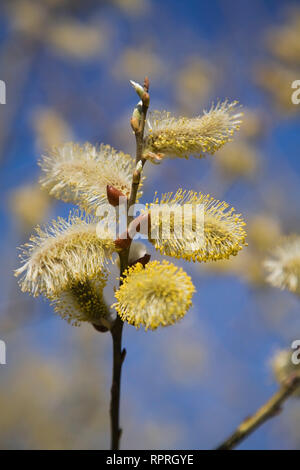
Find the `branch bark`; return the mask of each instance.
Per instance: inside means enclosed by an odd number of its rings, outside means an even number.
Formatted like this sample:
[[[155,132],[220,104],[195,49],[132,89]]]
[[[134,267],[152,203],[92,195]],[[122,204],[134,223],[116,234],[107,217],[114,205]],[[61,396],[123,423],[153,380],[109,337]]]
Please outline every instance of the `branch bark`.
[[[126,354],[126,350],[122,348],[122,335],[123,323],[119,316],[118,316],[111,331],[113,343],[113,373],[111,391],[111,402],[110,406],[111,426],[111,450],[118,450],[119,448],[120,441],[122,430],[119,425],[120,396],[121,375],[122,367]]]
[[[121,377],[122,367],[126,354],[126,350],[122,348],[122,340],[123,322],[118,315],[111,330],[113,345],[113,374],[111,392],[110,417],[111,419],[111,450],[119,450],[122,431],[120,427],[120,405]],[[145,121],[149,103],[149,97],[148,93],[149,87],[149,82],[146,76],[144,84],[144,87],[146,98],[143,102],[141,114],[141,120],[139,124],[139,128],[135,130],[136,146],[136,163],[142,160],[142,166],[145,163],[142,158]],[[135,203],[140,182],[141,174],[139,173],[138,178],[133,175],[131,190],[128,205],[128,211]],[[128,265],[129,248],[125,248],[119,255],[120,259],[120,278]],[[127,214],[127,227],[133,218]],[[122,284],[122,280],[120,280],[120,285]]]
[[[300,385],[300,376],[291,376],[286,382],[258,411],[251,416],[245,419],[238,427],[235,432],[220,445],[215,450],[231,450],[239,444],[260,426],[268,420],[276,416],[282,411],[281,407],[284,403],[294,392]]]

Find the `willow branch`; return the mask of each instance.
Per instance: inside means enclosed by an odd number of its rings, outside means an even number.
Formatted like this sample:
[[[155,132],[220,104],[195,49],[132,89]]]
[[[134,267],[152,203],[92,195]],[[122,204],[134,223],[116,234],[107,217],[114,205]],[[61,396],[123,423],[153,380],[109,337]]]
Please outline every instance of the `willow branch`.
[[[126,350],[122,348],[122,340],[123,322],[118,315],[111,330],[113,345],[113,374],[111,392],[110,417],[111,419],[111,450],[118,450],[120,446],[120,441],[122,430],[120,427],[120,405],[121,377],[122,367],[126,354]],[[149,87],[149,82],[146,76],[144,84],[145,97],[141,109],[141,117],[138,128],[135,129],[136,147],[136,163],[142,160],[142,168],[145,162],[142,159],[145,121],[149,103],[149,97],[148,93]],[[141,172],[134,172],[132,180],[131,191],[128,205],[128,209],[136,203],[137,194],[141,177]],[[128,266],[129,248],[125,248],[119,255],[120,259],[120,278]],[[127,227],[134,217],[127,215]],[[122,278],[119,283],[122,284]]]
[[[122,431],[119,424],[120,404],[121,378],[122,367],[126,354],[126,350],[122,348],[122,338],[123,322],[118,315],[117,318],[111,331],[113,343],[113,368],[111,392],[110,414],[111,422],[111,450],[118,450],[119,448]]]
[[[270,419],[277,415],[282,411],[281,407],[284,403],[294,392],[300,386],[300,377],[296,376],[291,376],[286,382],[257,412],[243,421],[238,427],[235,432],[220,445],[215,450],[229,450],[234,448],[246,438],[260,426]]]
[[[144,93],[140,108],[140,119],[138,123],[132,123],[132,127],[134,131],[135,135],[136,143],[136,166],[140,161],[143,168],[146,160],[141,156],[143,155],[144,135],[145,125],[147,113],[149,105],[149,80],[146,76],[143,85]],[[140,183],[142,170],[134,173],[132,181],[131,191],[128,204],[128,210],[135,204],[137,196],[138,189]],[[128,224],[133,220],[133,216],[128,216]]]

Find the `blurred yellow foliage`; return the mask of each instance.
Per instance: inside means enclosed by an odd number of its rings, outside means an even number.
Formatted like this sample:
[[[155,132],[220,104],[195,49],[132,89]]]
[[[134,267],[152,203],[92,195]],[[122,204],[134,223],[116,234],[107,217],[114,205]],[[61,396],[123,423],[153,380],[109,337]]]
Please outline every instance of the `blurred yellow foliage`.
[[[261,86],[270,96],[274,102],[275,105],[278,109],[286,114],[291,113],[299,112],[300,107],[293,104],[291,99],[293,90],[291,87],[292,83],[300,76],[300,71],[292,69],[275,62],[270,62],[268,63],[257,65],[254,71],[254,78],[257,84]]]
[[[241,136],[247,139],[256,139],[262,136],[264,129],[265,124],[264,119],[260,111],[255,109],[243,108],[243,122],[240,131]]]
[[[28,184],[17,188],[10,194],[10,205],[12,212],[17,219],[22,229],[25,233],[32,229],[32,228],[46,219],[51,206],[51,199],[47,193],[41,190],[39,184]]]
[[[149,0],[114,0],[114,3],[121,9],[126,13],[129,15],[136,16],[144,14],[149,11],[150,7],[150,3]]]
[[[60,53],[68,55],[76,59],[86,59],[102,52],[106,44],[106,37],[99,27],[81,23],[77,21],[69,19],[56,23],[51,24],[48,33],[48,43]]]
[[[71,130],[69,126],[63,117],[54,109],[44,107],[46,108],[40,108],[34,111],[33,116],[33,127],[36,133],[37,143],[39,147],[42,151],[49,149],[54,146],[70,140],[72,139],[72,134]]]
[[[184,66],[178,71],[175,87],[175,93],[180,105],[184,110],[186,109],[192,112],[199,112],[199,106],[208,100],[213,91],[216,81],[216,69],[210,62],[205,59],[197,57],[189,57]]]
[[[258,170],[260,157],[256,149],[245,141],[237,140],[223,147],[220,151],[215,154],[214,161],[223,178],[232,181],[241,178],[250,179],[254,178]]]
[[[152,80],[156,80],[161,77],[165,71],[165,67],[161,59],[153,52],[146,47],[133,48],[129,47],[124,49],[121,55],[114,66],[113,72],[116,78],[131,80],[133,77],[141,80],[146,75],[151,76]]]
[[[28,36],[39,37],[43,32],[43,25],[47,17],[47,7],[41,2],[34,2],[31,0],[19,0],[16,2],[10,2],[7,7],[7,12],[9,16],[11,23],[12,27],[16,32],[28,35]]]
[[[274,27],[267,33],[266,40],[268,48],[272,54],[280,60],[287,62],[291,65],[300,66],[300,7],[293,9],[293,10],[288,17],[288,21],[282,26]]]
[[[282,234],[279,222],[276,218],[266,214],[257,214],[248,220],[247,229],[249,245],[254,247],[254,248],[262,251],[269,250],[277,243],[280,238]]]

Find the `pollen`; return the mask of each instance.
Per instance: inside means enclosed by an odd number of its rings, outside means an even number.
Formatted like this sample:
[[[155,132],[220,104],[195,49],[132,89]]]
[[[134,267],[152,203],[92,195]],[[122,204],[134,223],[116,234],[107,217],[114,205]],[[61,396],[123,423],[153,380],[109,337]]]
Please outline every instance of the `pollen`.
[[[74,326],[79,326],[83,322],[88,322],[101,325],[109,316],[109,309],[104,300],[103,293],[104,281],[103,283],[103,277],[100,281],[92,280],[75,282],[70,286],[68,290],[61,292],[59,296],[55,297],[52,302],[55,312],[68,322]]]
[[[94,218],[77,214],[69,216],[68,220],[59,218],[46,228],[36,227],[36,234],[31,237],[29,242],[22,247],[21,258],[24,264],[14,272],[16,276],[23,275],[20,279],[20,285],[23,292],[29,292],[35,296],[43,294],[50,298],[69,288],[76,283],[96,278],[105,282],[106,274],[106,265],[112,259],[112,255],[115,249],[113,240],[108,231],[99,227]]]
[[[180,189],[175,193],[167,193],[162,195],[160,200],[156,195],[153,203],[147,206],[150,214],[149,240],[162,255],[170,256],[184,259],[188,261],[214,261],[228,258],[237,254],[246,244],[246,233],[244,229],[245,223],[241,215],[235,212],[235,208],[230,208],[226,202],[219,201],[210,196],[190,190],[190,191]],[[186,224],[184,208],[189,208],[190,219]]]
[[[55,147],[48,155],[44,156],[39,163],[41,167],[43,174],[40,180],[42,186],[53,196],[66,202],[77,204],[85,211],[95,213],[99,205],[108,203],[106,190],[108,185],[112,186],[121,192],[124,196],[128,198],[130,193],[132,177],[135,167],[134,159],[129,155],[122,152],[118,152],[108,145],[102,145],[98,148],[87,143],[82,146],[70,142],[59,147]],[[138,197],[143,193],[139,192]]]
[[[153,261],[148,263],[144,268],[140,262],[126,270],[122,279],[123,283],[115,295],[117,302],[113,305],[122,319],[137,328],[144,327],[146,331],[149,329],[154,330],[160,326],[167,326],[175,323],[182,319],[190,307],[192,303],[191,299],[195,289],[190,277],[180,268],[167,261],[161,263],[157,261]]]
[[[152,156],[157,154],[161,160],[165,156],[187,158],[191,155],[201,158],[206,154],[213,154],[226,143],[230,141],[234,132],[239,129],[241,122],[240,118],[243,114],[232,112],[236,109],[237,101],[230,103],[226,101],[215,106],[213,105],[209,111],[204,111],[203,115],[193,118],[181,117],[177,118],[166,112],[155,111],[150,117],[147,123],[148,127],[148,134],[145,140],[145,144],[144,157],[153,160]]]

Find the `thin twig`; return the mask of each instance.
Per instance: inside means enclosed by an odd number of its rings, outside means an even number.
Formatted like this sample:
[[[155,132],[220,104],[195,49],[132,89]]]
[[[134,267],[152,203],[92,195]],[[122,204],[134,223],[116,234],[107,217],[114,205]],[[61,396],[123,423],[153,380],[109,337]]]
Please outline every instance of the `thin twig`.
[[[111,392],[110,417],[111,419],[111,449],[115,451],[119,449],[122,430],[119,423],[120,409],[121,374],[122,368],[126,353],[126,349],[122,349],[122,338],[123,322],[118,315],[117,318],[111,330],[113,345],[113,374]],[[135,131],[136,145],[136,164],[141,160],[144,167],[144,163],[142,160],[143,144],[145,121],[149,103],[149,98],[147,101],[143,102],[141,114],[140,128]],[[130,195],[128,205],[128,209],[135,204],[140,181],[140,173],[138,178],[133,177]],[[128,266],[129,248],[125,248],[119,255],[120,259],[120,278]],[[146,77],[144,84],[144,89],[146,93],[148,93],[149,85],[148,79]],[[127,215],[127,227],[133,217]],[[119,283],[122,284],[122,278]]]
[[[118,316],[111,331],[113,343],[113,372],[111,392],[111,402],[110,406],[111,426],[111,450],[118,450],[121,436],[122,430],[119,425],[120,394],[121,374],[123,361],[124,361],[126,353],[125,349],[122,350],[122,336],[123,322],[119,316]]]
[[[269,419],[277,415],[282,411],[281,406],[294,392],[300,385],[300,376],[291,376],[279,390],[254,414],[243,421],[238,427],[235,432],[220,445],[215,450],[229,450],[234,448],[260,426]]]
[[[141,119],[137,130],[135,128],[136,147],[136,166],[140,161],[142,164],[142,168],[144,167],[145,161],[142,156],[143,154],[144,137],[144,133],[146,118],[147,113],[149,105],[149,93],[148,95],[149,87],[149,81],[148,77],[145,77],[144,84],[144,90],[146,95],[146,99],[142,101],[141,112]],[[133,178],[132,182],[131,191],[128,203],[128,210],[135,204],[136,200],[141,177],[141,171],[136,178]],[[133,216],[128,216],[128,224],[133,220]]]

